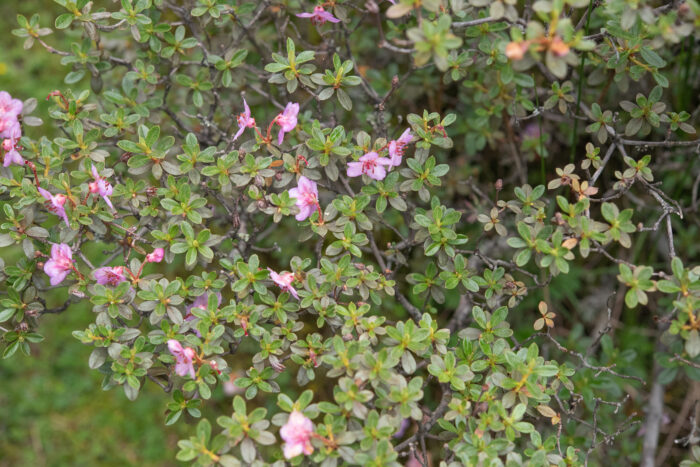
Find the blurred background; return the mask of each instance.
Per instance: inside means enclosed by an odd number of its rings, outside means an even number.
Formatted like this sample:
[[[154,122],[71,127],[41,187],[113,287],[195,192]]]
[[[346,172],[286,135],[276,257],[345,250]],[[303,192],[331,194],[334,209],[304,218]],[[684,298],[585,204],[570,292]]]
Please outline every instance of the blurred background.
[[[186,424],[180,423],[173,427],[164,427],[164,415],[169,397],[153,385],[147,385],[135,402],[128,401],[121,390],[101,391],[101,374],[88,368],[88,358],[92,348],[83,345],[72,336],[72,331],[84,328],[95,319],[89,306],[85,303],[73,306],[64,313],[43,317],[39,331],[46,340],[33,348],[31,358],[19,353],[7,360],[0,360],[0,466],[158,466],[175,465],[176,444],[187,432]],[[23,100],[34,96],[40,102],[36,114],[44,119],[44,126],[27,129],[37,139],[43,134],[53,138],[55,130],[48,122],[48,102],[44,99],[50,91],[63,86],[60,58],[44,52],[37,43],[28,51],[23,49],[23,40],[10,34],[16,27],[16,14],[28,16],[38,12],[43,27],[50,26],[60,8],[51,0],[0,0],[0,84],[0,88]],[[62,34],[46,36],[47,42],[63,49],[69,48],[70,40]],[[22,252],[3,248],[0,253],[6,264],[11,264],[22,257]],[[230,399],[218,394],[218,402],[230,404]]]

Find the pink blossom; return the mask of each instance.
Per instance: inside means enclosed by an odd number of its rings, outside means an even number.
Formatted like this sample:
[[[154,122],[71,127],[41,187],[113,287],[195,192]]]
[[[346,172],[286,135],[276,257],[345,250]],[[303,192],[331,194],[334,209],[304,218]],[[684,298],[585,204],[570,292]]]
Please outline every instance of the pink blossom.
[[[384,157],[380,157],[376,152],[372,151],[359,158],[359,162],[348,162],[347,176],[352,177],[356,177],[365,174],[376,180],[383,180],[386,176],[386,170],[383,166],[392,166],[392,161],[389,159]]]
[[[0,91],[0,138],[6,138],[10,136],[9,132],[15,124],[18,124],[17,120],[23,108],[23,105],[21,101],[17,99],[13,99],[11,95],[4,91]]]
[[[270,277],[276,285],[278,285],[282,291],[286,291],[288,292],[297,299],[299,299],[297,292],[293,286],[291,285],[294,281],[294,275],[292,272],[288,272],[278,273],[269,268],[267,269],[270,273]]]
[[[158,263],[162,261],[164,256],[164,249],[162,248],[155,248],[152,253],[146,255],[145,262],[152,263]]]
[[[410,129],[406,129],[403,133],[398,140],[394,140],[390,141],[388,149],[392,165],[393,166],[398,166],[401,164],[402,158],[404,151],[405,146],[411,142],[413,136],[411,133]]]
[[[44,271],[50,278],[50,284],[53,286],[60,284],[66,277],[73,268],[72,252],[69,246],[65,244],[52,244],[50,259],[44,264]]]
[[[104,267],[96,269],[93,273],[93,275],[98,284],[115,286],[126,280],[123,266],[117,266],[115,267]]]
[[[17,150],[17,143],[21,137],[21,128],[19,122],[15,122],[6,132],[8,137],[2,141],[2,148],[5,154],[2,166],[7,167],[11,164],[24,165],[24,160]]]
[[[291,132],[297,126],[297,118],[299,110],[299,104],[290,102],[286,106],[283,112],[278,115],[275,119],[275,122],[281,127],[278,135],[278,144],[282,143],[285,133]]]
[[[180,342],[174,339],[171,339],[167,342],[170,353],[176,358],[175,372],[180,376],[190,375],[192,379],[196,378],[193,364],[193,360],[195,356],[195,350],[189,347],[183,347]]]
[[[244,106],[244,112],[238,115],[237,120],[239,128],[233,139],[234,141],[244,132],[245,128],[254,128],[256,125],[255,119],[251,117],[251,113],[246,101],[243,98]]]
[[[296,205],[299,209],[299,213],[295,217],[297,221],[302,221],[310,217],[319,206],[317,186],[315,182],[302,175],[298,182],[298,186],[289,190],[289,196],[296,199]]]
[[[43,188],[39,187],[38,190],[41,195],[46,201],[46,206],[49,211],[53,213],[62,218],[65,222],[66,226],[70,228],[69,220],[68,220],[64,206],[67,199],[65,195],[61,194],[53,195],[47,190]]]
[[[322,25],[328,21],[334,23],[340,22],[340,20],[324,10],[323,6],[316,6],[313,11],[313,13],[304,13],[296,14],[297,17],[306,18],[310,18],[313,25]]]
[[[310,442],[313,431],[313,425],[310,419],[306,417],[300,412],[295,410],[290,415],[285,425],[280,428],[280,436],[285,442],[283,450],[285,458],[291,459],[303,453],[309,455],[313,453],[313,447]]]
[[[91,169],[92,175],[95,181],[90,183],[89,184],[89,191],[92,193],[96,193],[100,195],[108,205],[112,211],[114,211],[114,207],[109,197],[112,195],[113,189],[110,183],[104,178],[100,176],[98,171],[93,164]]]

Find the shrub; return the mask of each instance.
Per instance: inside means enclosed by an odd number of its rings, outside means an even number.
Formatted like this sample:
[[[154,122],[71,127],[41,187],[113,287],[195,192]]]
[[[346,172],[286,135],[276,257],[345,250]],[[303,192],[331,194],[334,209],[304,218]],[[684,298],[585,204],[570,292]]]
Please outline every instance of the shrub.
[[[5,359],[43,339],[35,329],[46,314],[66,313],[75,302],[90,301],[96,322],[73,336],[93,349],[88,364],[104,375],[103,388],[119,387],[134,400],[145,383],[158,385],[170,396],[164,424],[198,420],[191,437],[180,441],[177,459],[202,465],[299,464],[305,457],[314,464],[419,465],[581,465],[609,458],[648,465],[698,457],[672,448],[676,437],[684,447],[698,443],[695,418],[686,426],[697,392],[678,389],[700,380],[700,284],[696,253],[700,142],[694,137],[698,114],[697,45],[700,5],[688,2],[545,0],[534,2],[464,0],[283,2],[125,0],[106,6],[83,0],[55,0],[66,9],[52,24],[75,41],[68,51],[49,45],[48,18],[19,16],[14,35],[25,38],[24,46],[60,55],[68,71],[49,99],[49,115],[63,134],[53,139],[41,136],[42,120],[32,116],[39,95],[23,101],[0,93],[0,128],[3,150],[1,246],[21,248],[26,258],[1,267],[4,280],[0,317]],[[200,411],[221,386],[234,406],[210,421]],[[667,434],[659,436],[666,405],[680,412]]]

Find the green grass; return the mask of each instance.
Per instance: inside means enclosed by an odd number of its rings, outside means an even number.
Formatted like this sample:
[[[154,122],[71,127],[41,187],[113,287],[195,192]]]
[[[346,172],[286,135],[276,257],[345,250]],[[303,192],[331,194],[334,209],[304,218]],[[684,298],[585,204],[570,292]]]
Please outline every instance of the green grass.
[[[138,399],[133,402],[128,401],[120,388],[106,392],[101,390],[101,374],[88,368],[87,363],[91,348],[80,343],[72,335],[73,330],[85,328],[95,318],[89,306],[76,304],[62,314],[43,317],[39,331],[47,339],[32,348],[32,355],[28,357],[19,353],[7,360],[0,360],[0,466],[156,466],[175,465],[176,443],[189,429],[182,421],[175,427],[164,427],[164,410],[169,397],[152,384],[148,384]],[[0,18],[6,32],[0,36],[0,88],[23,100],[34,96],[40,103],[34,114],[44,119],[44,126],[28,129],[33,137],[53,136],[55,131],[48,119],[46,96],[52,90],[66,88],[62,80],[65,73],[59,58],[48,53],[37,43],[29,50],[23,50],[23,40],[11,35],[8,31],[17,27],[15,17],[19,13],[28,17],[39,11],[42,26],[50,26],[61,8],[50,0],[2,0],[0,4]],[[61,49],[68,49],[69,41],[60,33],[45,36],[47,42]],[[3,249],[0,253],[7,264],[11,263],[18,252]]]

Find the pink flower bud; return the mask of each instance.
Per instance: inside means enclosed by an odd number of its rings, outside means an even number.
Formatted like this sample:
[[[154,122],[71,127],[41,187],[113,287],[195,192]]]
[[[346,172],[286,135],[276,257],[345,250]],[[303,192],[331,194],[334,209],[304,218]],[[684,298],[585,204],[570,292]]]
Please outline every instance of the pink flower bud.
[[[146,255],[145,261],[149,263],[158,263],[162,261],[164,256],[164,249],[162,248],[155,248],[152,253]]]

